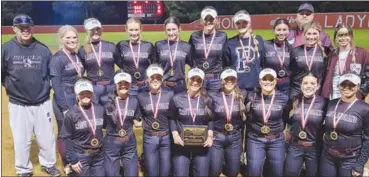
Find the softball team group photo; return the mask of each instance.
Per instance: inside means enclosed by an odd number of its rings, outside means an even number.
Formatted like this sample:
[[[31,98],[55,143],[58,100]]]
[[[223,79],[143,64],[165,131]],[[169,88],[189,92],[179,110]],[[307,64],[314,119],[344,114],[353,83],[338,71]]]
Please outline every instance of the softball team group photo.
[[[15,167],[18,176],[32,176],[33,166],[30,160],[31,139],[34,133],[39,150],[38,158],[43,171],[51,176],[139,176],[139,170],[146,176],[155,176],[199,177],[224,175],[230,177],[242,176],[257,177],[297,177],[303,172],[304,176],[347,177],[362,177],[369,157],[369,105],[364,101],[369,91],[369,54],[367,50],[355,45],[353,29],[350,24],[342,22],[335,27],[332,41],[319,23],[314,21],[314,7],[309,3],[304,3],[299,6],[296,16],[297,29],[291,28],[288,19],[278,18],[272,26],[273,39],[265,39],[253,32],[251,17],[247,10],[239,10],[232,18],[237,34],[231,37],[218,29],[219,21],[217,10],[209,5],[200,12],[202,30],[192,32],[189,41],[180,40],[181,26],[180,20],[173,16],[166,19],[163,26],[166,36],[163,40],[152,43],[144,40],[141,20],[132,16],[126,22],[127,40],[122,40],[116,44],[103,40],[103,26],[97,18],[87,18],[83,24],[88,40],[82,44],[78,42],[80,37],[75,27],[68,25],[61,26],[58,31],[59,50],[53,55],[48,47],[33,36],[34,23],[31,17],[25,14],[15,15],[12,28],[16,36],[2,45],[1,64],[2,83],[9,98],[8,104],[10,127],[14,141]],[[143,129],[143,153],[139,158],[135,131],[138,127]],[[56,168],[57,158],[56,148],[62,160],[64,169]],[[54,134],[53,119],[55,115],[58,135]]]

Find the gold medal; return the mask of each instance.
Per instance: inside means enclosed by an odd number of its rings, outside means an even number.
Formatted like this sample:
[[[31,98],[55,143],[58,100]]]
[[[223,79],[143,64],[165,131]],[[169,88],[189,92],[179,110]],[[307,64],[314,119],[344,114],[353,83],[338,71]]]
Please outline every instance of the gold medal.
[[[338,134],[334,131],[330,133],[330,138],[333,140],[337,140],[338,138]]]
[[[265,125],[261,127],[261,133],[266,134],[267,134],[271,131],[269,126]]]
[[[98,147],[99,145],[99,140],[97,138],[93,138],[91,141],[91,145],[94,147]]]
[[[231,132],[233,129],[233,125],[229,123],[226,123],[225,126],[225,130]]]
[[[174,76],[175,75],[175,71],[172,67],[169,72],[170,77],[171,76]]]
[[[299,134],[299,138],[302,139],[306,139],[307,137],[307,133],[304,131],[300,131]]]
[[[100,69],[99,67],[98,72],[98,76],[100,76],[100,77],[104,75],[104,73],[101,67]]]
[[[156,130],[160,127],[160,124],[159,123],[155,121],[156,122],[152,123],[152,128]]]
[[[121,131],[120,129],[118,133],[120,137],[122,137],[126,136],[126,131],[123,129],[121,129]]]

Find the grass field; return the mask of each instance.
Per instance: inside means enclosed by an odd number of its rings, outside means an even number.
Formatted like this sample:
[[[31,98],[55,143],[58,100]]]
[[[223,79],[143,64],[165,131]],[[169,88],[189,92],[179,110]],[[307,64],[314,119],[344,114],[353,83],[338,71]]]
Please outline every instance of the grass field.
[[[2,123],[1,127],[2,131],[2,155],[1,159],[2,163],[2,176],[15,176],[14,161],[14,150],[13,141],[9,125],[8,98],[3,87],[2,89],[2,101],[1,99],[2,107]],[[59,44],[56,34],[35,34],[34,36],[39,40],[45,44],[51,49],[53,53],[56,52]],[[31,152],[30,157],[32,162],[34,166],[34,176],[47,176],[46,174],[40,171],[40,165],[38,161],[38,147],[35,140],[33,139],[31,148]],[[369,30],[354,30],[355,41],[356,45],[369,49]],[[110,32],[108,33],[104,33],[103,36],[104,40],[110,41],[114,43],[127,39],[127,34],[122,32]],[[163,40],[165,36],[164,32],[144,32],[142,35],[142,39],[154,43],[159,40]],[[265,39],[271,39],[273,36],[271,30],[255,30],[255,33],[262,36],[264,40]],[[138,147],[138,153],[141,154],[142,152],[142,130],[137,129],[135,132],[137,137]],[[191,31],[185,31],[181,33],[181,39],[187,42],[191,34]],[[2,35],[2,44],[15,36],[13,35]],[[237,33],[233,30],[226,31],[229,37],[233,36]],[[80,36],[80,44],[84,43],[85,39],[85,34],[81,33]],[[62,167],[60,158],[58,155],[58,161],[57,166],[61,171]],[[333,30],[325,30],[330,36],[333,40]],[[56,124],[54,120],[55,133],[56,135]],[[369,167],[369,163],[365,166]]]

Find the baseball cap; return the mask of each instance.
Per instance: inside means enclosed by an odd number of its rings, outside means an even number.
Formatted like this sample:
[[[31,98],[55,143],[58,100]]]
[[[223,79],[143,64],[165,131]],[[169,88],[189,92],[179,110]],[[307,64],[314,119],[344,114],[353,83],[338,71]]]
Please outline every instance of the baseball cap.
[[[24,25],[28,25],[32,26],[34,25],[33,21],[31,17],[25,14],[21,14],[17,15],[15,18],[14,16],[13,22],[13,26]]]
[[[223,80],[228,77],[233,77],[237,78],[237,72],[234,70],[229,68],[229,69],[224,70],[221,74],[220,77],[222,80]]]
[[[205,18],[209,15],[213,17],[214,18],[216,18],[218,16],[217,12],[214,8],[208,7],[204,8],[201,12],[201,19],[204,20],[205,20]]]
[[[303,10],[307,10],[312,12],[313,14],[314,12],[314,6],[313,8],[312,4],[308,3],[304,3],[300,5],[298,9],[298,13],[299,12]]]
[[[88,18],[90,19],[86,19],[84,23],[84,27],[86,30],[90,30],[93,29],[97,27],[101,28],[102,26],[100,22],[100,21],[95,18]]]
[[[201,69],[197,68],[192,68],[188,73],[188,77],[189,79],[195,76],[196,76],[200,77],[203,81],[204,80],[205,74]]]
[[[114,77],[114,81],[116,85],[117,84],[122,81],[127,81],[125,82],[131,83],[132,81],[131,75],[127,73],[123,72],[119,72],[121,73],[117,73]]]
[[[233,16],[232,21],[233,19],[233,23],[235,23],[240,20],[242,20],[246,21],[250,23],[251,22],[251,18],[250,15],[243,12],[239,13],[237,13]]]
[[[75,94],[78,94],[84,91],[88,91],[93,92],[93,87],[91,82],[87,80],[80,80],[76,82],[74,88]]]
[[[339,80],[339,84],[341,84],[345,81],[349,81],[356,85],[357,85],[361,84],[361,80],[359,76],[355,74],[349,73],[342,75]]]
[[[162,77],[164,72],[163,69],[161,67],[155,64],[153,65],[151,65],[147,68],[146,73],[147,77],[149,78],[154,75],[157,74],[161,75]]]
[[[276,73],[273,69],[269,68],[266,68],[262,70],[259,75],[259,79],[261,79],[267,75],[270,75],[274,77],[275,78],[277,78],[277,74]]]

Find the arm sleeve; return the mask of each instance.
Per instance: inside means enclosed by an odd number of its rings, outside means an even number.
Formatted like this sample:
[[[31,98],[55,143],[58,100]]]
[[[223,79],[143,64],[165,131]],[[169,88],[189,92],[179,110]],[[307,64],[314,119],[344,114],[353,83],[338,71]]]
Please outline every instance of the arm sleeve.
[[[68,112],[63,122],[63,124],[61,132],[61,138],[64,139],[65,145],[65,151],[66,158],[69,163],[74,164],[78,162],[79,160],[74,150],[73,145],[72,135],[74,130],[73,127],[74,127],[73,124],[71,117],[72,113],[70,112]]]
[[[363,170],[365,165],[368,161],[369,157],[369,111],[367,111],[367,112],[363,118],[363,129],[362,142],[362,146],[360,152],[360,153],[354,166],[353,165],[353,170],[354,170],[361,173],[362,174],[364,170]]]
[[[263,70],[265,67],[266,57],[265,53],[267,53],[265,51],[262,53],[260,53],[260,65],[262,66],[260,66]],[[263,46],[264,50],[265,50],[265,40],[263,45],[264,47]]]
[[[7,62],[5,61],[7,56],[6,57],[5,47],[6,46],[2,45],[1,52],[1,83],[4,87],[5,85],[5,78],[7,74]]]
[[[333,52],[334,48],[331,42],[331,40],[328,34],[324,32],[324,34],[325,34],[323,39],[322,40],[322,45],[327,48],[326,55],[328,55],[332,50]]]
[[[116,108],[117,110],[115,103],[115,98],[113,96],[109,95],[108,98],[108,102],[104,105],[106,117],[107,118],[109,119],[110,118],[114,124],[117,124],[117,120],[116,111],[117,113]],[[108,120],[105,121],[108,122]]]
[[[51,74],[50,67],[49,67],[51,62],[52,56],[52,54],[48,48],[46,56],[47,60],[47,64],[43,66],[45,67],[44,70],[45,76],[44,74],[44,79],[48,80],[49,82],[51,78],[50,79]]]
[[[50,70],[50,74],[52,85],[53,91],[54,89],[54,94],[56,101],[57,105],[61,108],[63,112],[69,109],[65,99],[64,94],[64,92],[61,86],[62,84],[61,74],[62,72],[63,67],[60,66],[60,60],[57,56],[53,56],[50,62],[49,66]]]
[[[229,57],[223,57],[224,56],[223,54],[226,50],[227,52],[228,44],[228,38],[226,34],[225,35],[226,38],[222,49],[222,58],[223,67],[230,67],[231,65],[231,61],[230,63]]]
[[[169,118],[170,128],[172,132],[174,131],[178,131],[177,125],[177,121],[176,116],[177,118],[178,113],[177,109],[175,105],[175,103],[173,97],[170,101],[169,108],[169,116],[168,116]]]

